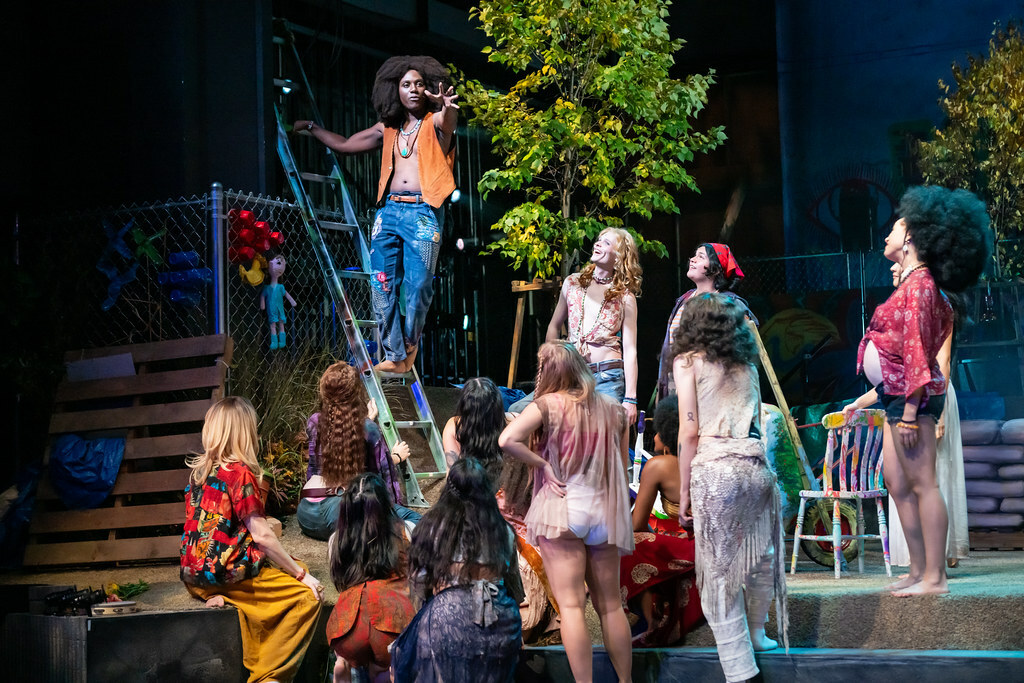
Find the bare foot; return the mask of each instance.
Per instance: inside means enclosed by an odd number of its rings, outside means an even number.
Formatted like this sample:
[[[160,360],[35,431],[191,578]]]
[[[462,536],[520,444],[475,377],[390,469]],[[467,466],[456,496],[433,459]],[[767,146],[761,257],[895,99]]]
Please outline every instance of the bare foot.
[[[941,583],[935,584],[922,581],[902,590],[892,592],[893,597],[911,597],[919,595],[940,595],[949,593],[948,586],[944,579]]]
[[[777,649],[779,646],[778,642],[767,637],[763,629],[751,629],[750,634],[752,647],[755,652],[762,652]]]
[[[903,590],[920,582],[920,579],[912,578],[908,575],[903,575],[896,581],[886,586],[883,590],[886,591],[898,591]]]
[[[225,605],[224,597],[220,595],[215,595],[207,600],[205,604],[209,608],[224,607]]]
[[[404,361],[400,360],[401,361],[384,360],[375,366],[377,371],[383,373],[401,373],[405,371],[402,369]]]

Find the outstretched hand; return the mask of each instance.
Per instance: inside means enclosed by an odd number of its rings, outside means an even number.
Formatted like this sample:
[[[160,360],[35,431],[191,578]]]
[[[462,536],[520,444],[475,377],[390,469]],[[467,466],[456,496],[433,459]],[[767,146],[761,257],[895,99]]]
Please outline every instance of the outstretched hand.
[[[544,481],[543,486],[549,489],[558,496],[564,498],[566,495],[566,484],[557,477],[550,463],[546,463],[542,469]]]
[[[441,104],[443,109],[452,108],[457,109],[461,108],[453,101],[459,97],[454,89],[454,86],[449,86],[448,90],[443,92],[443,83],[438,82],[438,90],[435,94],[428,89],[424,89],[424,94],[433,102]]]

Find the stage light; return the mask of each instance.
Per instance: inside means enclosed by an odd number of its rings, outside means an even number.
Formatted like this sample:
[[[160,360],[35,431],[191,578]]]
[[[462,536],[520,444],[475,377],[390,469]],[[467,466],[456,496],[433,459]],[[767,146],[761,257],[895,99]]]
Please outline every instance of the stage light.
[[[450,196],[450,202],[454,204],[458,202],[461,197],[461,193],[459,189],[455,189]]]
[[[468,314],[465,314],[463,318],[462,329],[465,331],[469,329],[470,321]]]
[[[289,94],[294,90],[298,89],[298,84],[289,79],[273,78],[273,85],[281,90],[282,94]]]

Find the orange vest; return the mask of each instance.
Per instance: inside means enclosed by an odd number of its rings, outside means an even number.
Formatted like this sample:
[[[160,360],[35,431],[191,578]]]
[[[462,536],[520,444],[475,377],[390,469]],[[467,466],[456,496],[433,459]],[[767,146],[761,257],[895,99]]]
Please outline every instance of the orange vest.
[[[439,208],[456,188],[452,170],[454,165],[455,147],[453,143],[448,153],[442,152],[432,120],[435,113],[429,111],[422,120],[417,140],[418,172],[421,193],[425,201],[433,207]],[[393,173],[395,140],[398,134],[398,129],[384,126],[382,158],[377,200],[379,203],[389,189],[390,180]]]

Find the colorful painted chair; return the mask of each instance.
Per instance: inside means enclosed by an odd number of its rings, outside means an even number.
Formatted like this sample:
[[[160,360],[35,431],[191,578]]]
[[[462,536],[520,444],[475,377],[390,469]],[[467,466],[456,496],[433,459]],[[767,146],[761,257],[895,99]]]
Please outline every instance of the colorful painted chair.
[[[840,411],[823,416],[822,425],[828,432],[821,484],[821,490],[801,490],[790,573],[795,573],[797,556],[801,540],[832,541],[834,556],[835,578],[840,578],[842,563],[842,541],[854,540],[858,542],[858,570],[864,572],[864,540],[881,540],[887,576],[891,576],[888,534],[883,499],[888,495],[883,483],[882,446],[885,417],[884,410],[856,410],[847,423]],[[832,500],[832,535],[803,534],[802,528],[807,501]],[[857,523],[856,534],[841,534],[840,500],[857,500]],[[863,503],[864,499],[874,499],[877,507],[879,534],[865,534]]]

